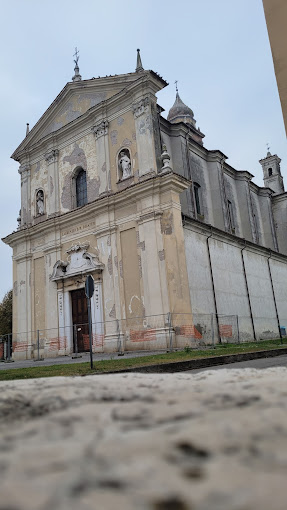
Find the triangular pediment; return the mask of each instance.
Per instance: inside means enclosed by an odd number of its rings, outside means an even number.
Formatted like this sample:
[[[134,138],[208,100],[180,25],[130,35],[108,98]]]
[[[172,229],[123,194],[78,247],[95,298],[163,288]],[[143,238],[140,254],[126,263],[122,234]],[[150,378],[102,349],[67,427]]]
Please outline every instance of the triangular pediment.
[[[41,130],[41,138],[61,128],[70,122],[73,121],[79,117],[92,107],[107,99],[107,91],[89,90],[87,91],[78,89],[76,90],[72,90],[67,96],[55,109],[52,116]]]
[[[88,80],[67,83],[60,93],[28,134],[12,155],[12,158],[19,160],[21,152],[28,150],[38,142],[50,134],[57,131],[83,115],[92,108],[109,99],[141,78],[145,74],[153,72],[145,71],[142,73],[131,73],[127,74],[95,78]]]

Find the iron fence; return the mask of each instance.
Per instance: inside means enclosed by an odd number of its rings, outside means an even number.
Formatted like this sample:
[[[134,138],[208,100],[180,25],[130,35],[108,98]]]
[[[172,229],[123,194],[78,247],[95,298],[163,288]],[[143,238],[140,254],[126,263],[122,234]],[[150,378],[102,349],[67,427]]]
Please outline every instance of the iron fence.
[[[97,352],[112,352],[120,354],[129,351],[170,351],[187,347],[194,349],[209,347],[221,343],[238,343],[255,340],[257,341],[266,339],[266,334],[254,338],[250,317],[245,317],[234,315],[167,313],[167,314],[133,317],[122,319],[113,319],[92,324],[92,351]],[[82,352],[89,352],[89,341],[88,324],[84,323],[20,333],[15,333],[0,337],[0,361],[10,361],[12,357],[16,359],[31,359],[40,360],[54,356],[69,355],[80,357]],[[269,338],[279,337],[279,333],[273,328],[273,332],[269,330]],[[286,334],[286,328],[281,328],[282,332]]]

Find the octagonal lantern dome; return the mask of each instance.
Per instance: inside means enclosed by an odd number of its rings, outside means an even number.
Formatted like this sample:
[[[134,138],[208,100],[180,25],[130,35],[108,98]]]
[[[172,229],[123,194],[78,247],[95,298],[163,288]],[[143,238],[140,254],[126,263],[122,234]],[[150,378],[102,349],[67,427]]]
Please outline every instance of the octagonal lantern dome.
[[[167,120],[172,123],[176,123],[183,122],[187,124],[192,124],[190,125],[195,126],[196,122],[194,118],[194,114],[192,110],[186,105],[184,104],[179,95],[177,91],[176,96],[176,98],[174,104],[170,110],[168,116],[167,115]]]

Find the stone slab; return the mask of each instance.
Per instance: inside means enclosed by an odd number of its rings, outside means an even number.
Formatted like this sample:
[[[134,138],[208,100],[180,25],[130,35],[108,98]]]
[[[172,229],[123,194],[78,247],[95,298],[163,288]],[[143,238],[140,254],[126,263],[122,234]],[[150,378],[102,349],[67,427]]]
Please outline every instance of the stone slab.
[[[208,371],[196,374],[115,374],[78,377],[24,380],[0,382],[0,510],[61,510],[116,509],[135,510],[286,510],[287,442],[287,368]]]

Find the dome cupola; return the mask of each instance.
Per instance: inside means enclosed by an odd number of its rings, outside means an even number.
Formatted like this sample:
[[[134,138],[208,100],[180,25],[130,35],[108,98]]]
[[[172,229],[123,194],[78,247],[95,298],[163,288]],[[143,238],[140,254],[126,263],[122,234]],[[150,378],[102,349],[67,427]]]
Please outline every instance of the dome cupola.
[[[194,118],[194,114],[192,110],[186,105],[184,104],[179,95],[177,90],[176,94],[176,98],[174,104],[170,110],[169,111],[167,118],[168,121],[172,123],[176,123],[183,122],[187,124],[189,124],[195,127],[196,122]]]

